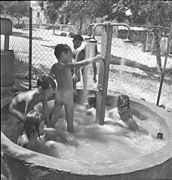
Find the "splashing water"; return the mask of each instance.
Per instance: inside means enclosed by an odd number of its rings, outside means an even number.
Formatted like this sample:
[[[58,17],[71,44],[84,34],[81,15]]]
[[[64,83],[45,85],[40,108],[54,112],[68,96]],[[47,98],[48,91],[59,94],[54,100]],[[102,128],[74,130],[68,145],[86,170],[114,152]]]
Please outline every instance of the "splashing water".
[[[120,75],[123,73],[125,64],[126,63],[126,59],[128,51],[127,48],[128,50],[128,44],[124,42],[123,41],[122,55],[121,61],[120,64],[120,72],[119,70]]]
[[[54,151],[56,151],[58,155],[57,157],[64,159],[81,162],[88,163],[112,163],[118,161],[118,162],[131,159],[132,158],[136,158],[140,156],[154,152],[161,148],[166,144],[166,140],[160,140],[148,133],[134,132],[119,126],[111,125],[105,124],[107,125],[100,125],[95,123],[95,117],[94,112],[91,116],[86,114],[86,110],[83,106],[79,106],[75,108],[74,117],[74,121],[75,131],[74,135],[68,134],[68,142],[63,144],[64,143],[57,143],[57,146]],[[151,123],[155,128],[155,125],[159,123],[152,119],[144,120],[144,122],[138,119],[137,118],[137,122],[140,128],[144,123],[144,127],[149,127]],[[59,129],[63,129],[63,131],[66,131],[66,122],[64,119],[60,119],[55,126]]]

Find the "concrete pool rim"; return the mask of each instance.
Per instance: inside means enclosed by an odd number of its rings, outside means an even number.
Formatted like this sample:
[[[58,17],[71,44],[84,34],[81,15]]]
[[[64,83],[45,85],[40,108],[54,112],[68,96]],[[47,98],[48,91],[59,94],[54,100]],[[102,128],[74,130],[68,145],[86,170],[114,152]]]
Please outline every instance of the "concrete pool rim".
[[[6,153],[12,157],[19,160],[32,165],[35,166],[43,167],[48,169],[52,169],[59,172],[81,175],[85,176],[86,175],[93,175],[100,176],[113,175],[131,173],[133,172],[151,168],[172,160],[172,117],[172,113],[169,113],[158,107],[145,101],[140,100],[132,98],[130,99],[135,102],[140,104],[140,105],[149,109],[163,119],[167,125],[169,129],[169,136],[167,144],[159,150],[150,154],[133,159],[125,161],[119,162],[121,163],[90,164],[79,162],[66,160],[55,158],[42,154],[28,150],[18,146],[9,139],[1,132],[1,147],[4,151]],[[113,94],[108,93],[108,96],[114,96],[114,92]]]

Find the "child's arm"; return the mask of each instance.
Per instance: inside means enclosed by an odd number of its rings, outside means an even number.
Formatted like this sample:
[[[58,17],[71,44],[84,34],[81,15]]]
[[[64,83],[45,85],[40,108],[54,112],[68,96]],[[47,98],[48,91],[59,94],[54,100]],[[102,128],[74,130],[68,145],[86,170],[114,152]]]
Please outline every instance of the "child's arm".
[[[75,67],[84,66],[94,62],[94,61],[103,60],[104,59],[103,56],[99,55],[95,56],[96,57],[86,59],[79,62],[75,62],[65,63],[61,63],[61,65],[69,67]]]
[[[54,79],[55,77],[54,70],[55,64],[54,64],[51,69],[49,75],[53,77]]]
[[[137,124],[133,118],[131,116],[131,119],[130,117],[126,123],[128,126],[130,130],[134,131],[138,131],[139,129],[138,125]]]
[[[50,121],[48,112],[48,108],[47,101],[45,100],[41,103],[43,103],[43,112],[46,119],[47,128],[48,127],[50,127]]]
[[[17,106],[17,102],[16,99],[13,99],[9,107],[9,112],[12,114],[22,122],[26,121],[25,120],[25,114],[19,111],[14,107]]]

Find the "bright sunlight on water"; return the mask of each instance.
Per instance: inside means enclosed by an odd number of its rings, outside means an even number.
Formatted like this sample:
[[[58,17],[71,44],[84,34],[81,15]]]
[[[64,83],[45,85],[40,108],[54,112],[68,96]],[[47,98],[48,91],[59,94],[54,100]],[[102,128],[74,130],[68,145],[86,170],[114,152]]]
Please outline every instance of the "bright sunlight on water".
[[[71,143],[57,143],[57,147],[54,151],[57,153],[57,157],[65,159],[87,163],[112,163],[127,160],[148,154],[158,150],[163,147],[166,143],[166,139],[158,139],[154,136],[146,131],[146,128],[150,128],[158,129],[159,127],[158,120],[157,122],[150,118],[146,120],[140,120],[136,117],[136,121],[140,128],[144,129],[144,132],[133,132],[129,130],[119,126],[113,125],[100,125],[95,122],[95,114],[87,115],[84,107],[79,105],[75,108],[74,119],[75,133],[72,135],[68,134],[68,138]],[[56,129],[62,131],[66,131],[66,122],[64,119],[60,119],[56,124]]]

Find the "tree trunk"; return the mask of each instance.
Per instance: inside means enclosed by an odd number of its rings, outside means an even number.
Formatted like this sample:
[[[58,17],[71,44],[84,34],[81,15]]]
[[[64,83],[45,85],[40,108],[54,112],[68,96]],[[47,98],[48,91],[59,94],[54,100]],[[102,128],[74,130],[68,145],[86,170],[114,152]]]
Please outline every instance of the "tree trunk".
[[[158,29],[154,29],[153,33],[154,31],[154,39],[155,51],[157,63],[157,67],[159,71],[162,71],[161,56],[160,41],[160,37],[159,30]]]
[[[83,18],[80,18],[79,25],[79,34],[81,34],[82,30],[83,21],[82,23]]]
[[[55,33],[55,26],[53,26],[53,36]],[[55,24],[54,23],[54,25],[55,25]]]
[[[55,20],[50,21],[52,22],[53,26],[53,36],[55,33]]]

